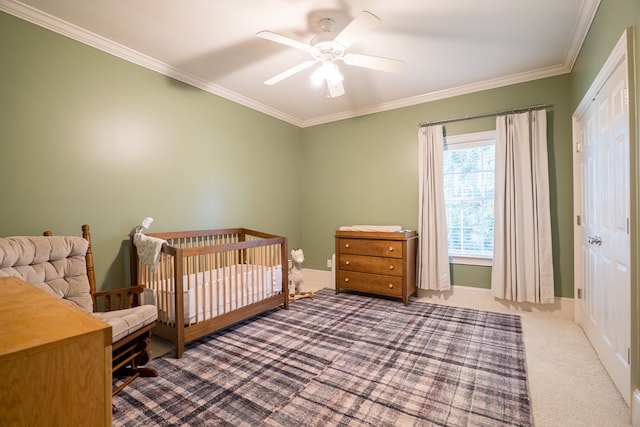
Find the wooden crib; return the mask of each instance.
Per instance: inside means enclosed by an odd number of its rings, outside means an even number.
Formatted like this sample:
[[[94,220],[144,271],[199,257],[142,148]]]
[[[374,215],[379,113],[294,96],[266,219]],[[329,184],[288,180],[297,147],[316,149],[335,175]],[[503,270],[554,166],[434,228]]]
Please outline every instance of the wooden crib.
[[[139,260],[132,234],[130,241],[131,249],[131,274],[132,284],[145,286],[141,302],[155,304],[158,308],[158,323],[153,333],[175,343],[177,358],[182,356],[185,344],[240,321],[280,306],[288,307],[288,297],[287,238],[242,228],[156,233],[144,233],[148,236],[163,239],[168,242],[162,246],[159,263],[154,271]]]

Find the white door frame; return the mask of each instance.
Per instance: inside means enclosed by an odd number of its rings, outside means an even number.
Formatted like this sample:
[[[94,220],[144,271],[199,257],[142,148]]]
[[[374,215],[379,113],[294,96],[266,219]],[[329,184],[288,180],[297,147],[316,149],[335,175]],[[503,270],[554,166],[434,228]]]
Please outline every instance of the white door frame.
[[[581,143],[577,118],[584,114],[592,100],[617,66],[623,60],[627,59],[627,82],[629,102],[629,145],[630,215],[630,278],[631,308],[630,313],[631,355],[630,359],[631,377],[631,387],[624,399],[631,402],[630,408],[635,425],[640,425],[640,396],[638,376],[640,365],[638,361],[640,340],[638,338],[638,288],[637,284],[640,261],[638,258],[640,245],[638,241],[638,193],[640,186],[638,179],[638,145],[636,127],[635,74],[634,57],[633,53],[634,39],[633,31],[630,27],[623,34],[572,116],[573,132],[573,169],[574,223],[574,299],[581,299],[584,295],[584,286],[583,267],[581,250],[582,244],[582,233],[579,216],[581,215],[582,205],[580,162],[579,152]],[[575,322],[582,325],[582,319],[578,318],[579,314],[577,309]],[[576,305],[582,301],[576,301]]]

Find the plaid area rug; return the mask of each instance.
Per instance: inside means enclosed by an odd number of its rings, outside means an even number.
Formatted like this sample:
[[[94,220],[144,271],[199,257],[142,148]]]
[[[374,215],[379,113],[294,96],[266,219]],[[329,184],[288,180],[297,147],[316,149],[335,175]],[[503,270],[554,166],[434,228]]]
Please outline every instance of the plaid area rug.
[[[295,301],[288,310],[277,309],[189,344],[182,359],[175,359],[172,354],[151,361],[148,365],[158,370],[159,378],[140,378],[112,399],[118,410],[113,417],[113,426],[188,425],[263,426],[533,426],[520,318],[516,316],[416,302],[406,307],[397,301],[346,293],[335,295],[332,289],[319,291],[314,298]]]

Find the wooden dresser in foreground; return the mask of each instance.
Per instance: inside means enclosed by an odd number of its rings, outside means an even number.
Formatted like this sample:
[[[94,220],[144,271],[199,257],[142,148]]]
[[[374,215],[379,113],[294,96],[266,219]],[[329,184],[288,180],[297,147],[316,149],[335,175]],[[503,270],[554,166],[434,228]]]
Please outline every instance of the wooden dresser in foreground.
[[[416,255],[418,235],[416,231],[398,232],[370,232],[337,230],[335,236],[336,267],[335,272],[336,293],[343,289],[393,297],[401,298],[404,304],[408,305],[408,299],[416,290]]]
[[[17,278],[0,278],[0,396],[0,426],[111,426],[111,326],[89,314]]]

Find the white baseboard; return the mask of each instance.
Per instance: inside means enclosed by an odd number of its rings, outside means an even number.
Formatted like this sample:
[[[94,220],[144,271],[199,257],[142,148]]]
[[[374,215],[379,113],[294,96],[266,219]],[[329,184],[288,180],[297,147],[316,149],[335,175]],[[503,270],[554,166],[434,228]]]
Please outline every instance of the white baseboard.
[[[556,297],[553,304],[518,303],[501,299],[494,297],[490,289],[469,287],[465,286],[455,285],[452,290],[443,292],[437,291],[431,291],[419,289],[417,293],[417,297],[432,299],[436,302],[442,302],[447,304],[492,311],[498,311],[502,312],[506,311],[540,313],[544,313],[560,317],[565,319],[574,320],[574,302],[573,298],[568,298]]]
[[[303,280],[302,291],[312,290],[315,291],[324,288],[334,288],[332,281],[333,276],[331,271],[308,269],[303,268],[302,270]]]
[[[522,312],[545,313],[574,321],[574,298],[564,298],[556,297],[554,304],[546,304],[516,303],[495,298],[489,289],[471,287],[456,285],[449,291],[444,292],[434,291],[418,290],[417,296],[434,302],[492,311],[507,311]],[[309,269],[303,269],[303,289],[314,290],[325,288],[335,288],[332,271]]]

